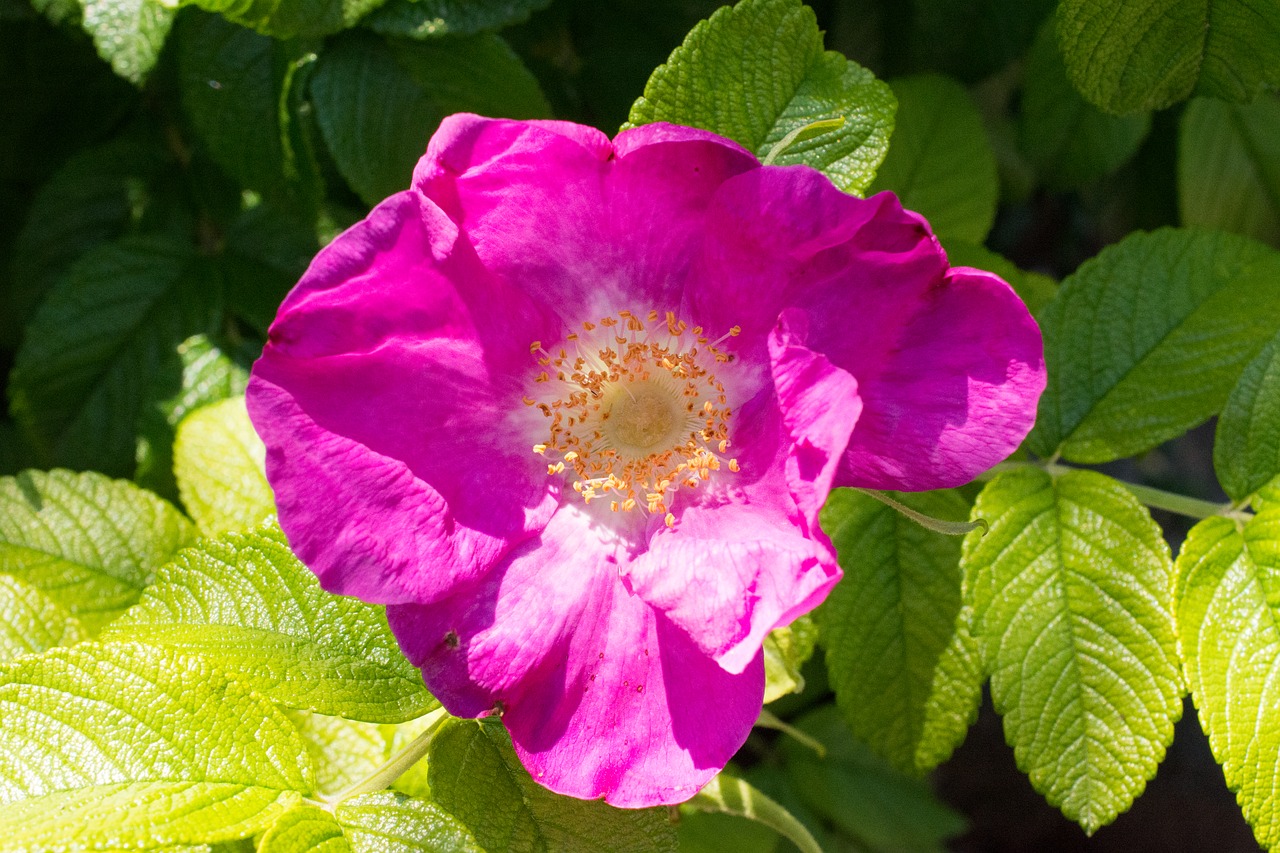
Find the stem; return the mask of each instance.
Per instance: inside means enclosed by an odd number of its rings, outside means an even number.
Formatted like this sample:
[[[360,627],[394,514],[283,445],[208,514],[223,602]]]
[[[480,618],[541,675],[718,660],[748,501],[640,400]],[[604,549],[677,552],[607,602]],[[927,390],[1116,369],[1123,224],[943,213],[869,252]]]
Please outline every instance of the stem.
[[[435,718],[422,733],[367,777],[334,795],[325,796],[321,798],[330,809],[348,799],[362,794],[384,790],[424,757],[434,736],[448,716],[442,707],[425,716]]]
[[[1117,481],[1148,507],[1159,509],[1196,519],[1203,519],[1220,515],[1233,518],[1248,517],[1250,513],[1231,503],[1220,503],[1194,498],[1144,485],[1136,484],[1117,479]],[[1007,471],[1029,468],[1035,468],[1046,471],[1052,476],[1057,476],[1077,469],[1051,461],[1043,462],[1007,461],[998,464],[977,478],[980,481],[988,481]]]
[[[834,118],[815,121],[793,130],[786,135],[777,143],[771,149],[762,161],[762,165],[772,165],[778,156],[795,143],[802,134],[812,131],[842,128],[846,121],[842,115]]]
[[[869,489],[857,488],[855,490],[863,493],[887,505],[929,530],[947,535],[963,536],[975,529],[980,529],[985,533],[988,529],[988,523],[983,519],[977,519],[971,522],[951,521],[932,517],[919,512],[890,497],[881,491]]]

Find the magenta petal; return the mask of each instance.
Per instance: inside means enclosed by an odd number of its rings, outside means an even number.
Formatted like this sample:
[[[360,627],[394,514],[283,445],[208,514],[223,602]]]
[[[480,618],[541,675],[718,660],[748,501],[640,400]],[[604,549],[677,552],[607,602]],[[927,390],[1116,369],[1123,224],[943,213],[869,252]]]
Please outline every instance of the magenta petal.
[[[502,317],[491,307],[499,291],[484,292],[484,277],[453,249],[457,230],[430,205],[411,192],[392,197],[322,252],[282,307],[261,360],[256,363],[247,393],[250,415],[268,447],[267,472],[275,492],[281,524],[298,556],[319,576],[327,589],[379,602],[432,601],[459,580],[482,574],[511,547],[543,526],[556,502],[548,490],[545,466],[494,423],[507,411],[519,407],[520,388],[504,375],[510,364],[527,364],[527,341],[496,349],[484,342],[508,340],[503,325],[522,315],[520,299],[506,299]],[[472,292],[461,296],[449,276],[468,271]],[[540,319],[531,308],[522,318],[535,334]],[[504,499],[491,498],[500,485]]]
[[[624,307],[639,310],[679,308],[683,287],[702,237],[704,212],[714,193],[727,177],[759,167],[753,156],[733,143],[708,133],[665,125],[648,126],[620,135],[616,148],[602,135],[562,123],[505,121],[457,115],[445,121],[415,173],[414,184],[434,200],[456,221],[489,272],[518,285],[542,304],[567,314],[570,320],[595,319]]]
[[[749,504],[717,504],[685,508],[674,530],[657,532],[648,551],[633,563],[627,578],[637,594],[687,634],[702,654],[712,656],[728,673],[742,672],[756,656],[768,632],[817,606],[841,575],[828,543],[800,535],[792,525],[771,524],[768,516]]]
[[[914,314],[901,330],[893,350],[882,355],[883,365],[858,383],[864,406],[838,475],[838,484],[883,489],[922,490],[963,485],[1013,452],[1034,424],[1037,402],[1046,382],[1040,332],[1024,305],[1004,281],[991,273],[957,267],[915,304]]]
[[[618,541],[574,506],[565,506],[538,537],[517,550],[487,578],[432,606],[402,605],[387,608],[391,625],[410,660],[422,668],[428,686],[452,713],[472,717],[500,706],[520,759],[540,783],[561,793],[633,807],[684,801],[706,783],[742,744],[758,714],[764,687],[760,656],[740,676],[726,673],[619,582],[619,564],[627,558]]]

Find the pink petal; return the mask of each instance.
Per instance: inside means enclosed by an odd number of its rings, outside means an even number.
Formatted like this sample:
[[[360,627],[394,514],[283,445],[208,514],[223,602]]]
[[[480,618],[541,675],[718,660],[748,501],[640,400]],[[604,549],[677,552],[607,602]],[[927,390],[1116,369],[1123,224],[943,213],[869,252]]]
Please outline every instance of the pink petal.
[[[901,330],[893,352],[884,354],[881,368],[859,381],[864,409],[837,477],[841,484],[883,489],[924,490],[963,485],[1013,452],[1034,424],[1036,405],[1046,381],[1040,332],[1019,297],[995,274],[966,268],[953,268],[943,282],[917,301],[915,314]]]
[[[533,307],[487,277],[455,242],[457,230],[429,203],[411,192],[394,196],[324,250],[283,305],[262,358],[256,363],[247,394],[250,415],[268,447],[267,470],[275,491],[281,523],[296,552],[330,590],[380,602],[433,600],[459,580],[481,575],[513,545],[541,529],[556,503],[547,486],[545,466],[503,424],[503,414],[519,407],[521,389],[506,378],[511,365],[528,363],[528,338],[545,322]],[[513,339],[507,324],[522,321],[528,328]],[[455,288],[454,279],[468,282],[466,290]]]
[[[808,316],[807,346],[855,378],[863,407],[835,485],[918,490],[960,485],[1007,456],[1029,431],[1044,378],[1039,332],[1025,307],[1008,286],[993,274],[948,268],[944,254],[921,217],[903,209],[890,192],[864,200],[840,193],[825,177],[806,166],[755,170],[726,181],[708,214],[708,244],[690,299],[709,328],[743,327],[738,349],[746,359],[763,347],[780,311],[791,305]]]
[[[446,119],[416,171],[413,183],[442,207],[456,221],[487,269],[527,291],[540,303],[567,315],[570,321],[597,318],[623,308],[677,310],[696,246],[701,242],[704,211],[716,189],[729,176],[759,167],[756,159],[737,145],[708,133],[666,125],[648,126],[620,135],[616,145],[586,128],[570,132],[563,123],[519,122],[456,116]]]
[[[485,580],[457,589],[457,594],[430,606],[400,605],[387,608],[391,625],[410,660],[422,668],[429,688],[455,715],[476,716],[500,705],[520,759],[540,783],[560,793],[633,807],[679,802],[693,795],[741,747],[760,709],[764,672],[759,654],[741,675],[730,675],[695,648],[681,631],[670,626],[619,582],[619,569],[629,557],[619,540],[571,503],[559,511],[538,538],[519,548]]]

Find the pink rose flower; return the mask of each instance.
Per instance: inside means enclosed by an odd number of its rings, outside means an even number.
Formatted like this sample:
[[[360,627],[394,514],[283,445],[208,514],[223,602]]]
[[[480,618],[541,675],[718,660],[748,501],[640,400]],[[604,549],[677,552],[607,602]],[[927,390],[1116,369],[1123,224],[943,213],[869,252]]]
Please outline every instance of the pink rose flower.
[[[267,468],[284,530],[298,555],[331,591],[383,604],[405,653],[449,712],[465,717],[500,711],[520,759],[539,782],[556,792],[634,807],[685,801],[722,768],[745,740],[762,707],[764,636],[819,604],[841,574],[817,513],[833,485],[915,490],[961,485],[1014,450],[1031,426],[1044,377],[1039,330],[1009,286],[991,273],[951,267],[925,221],[887,192],[865,200],[843,194],[813,168],[764,166],[739,145],[704,131],[655,123],[608,138],[595,129],[554,121],[518,122],[459,115],[444,120],[405,191],[390,197],[321,252],[283,304],[247,390],[250,413],[268,448]]]

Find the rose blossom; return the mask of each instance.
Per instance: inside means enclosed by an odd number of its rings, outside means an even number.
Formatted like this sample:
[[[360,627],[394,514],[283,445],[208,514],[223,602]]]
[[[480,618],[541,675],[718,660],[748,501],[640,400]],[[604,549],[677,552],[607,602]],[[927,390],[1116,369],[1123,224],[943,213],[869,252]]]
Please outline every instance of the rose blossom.
[[[629,807],[679,802],[693,795],[741,746],[762,708],[764,635],[817,606],[841,575],[830,542],[818,526],[818,512],[833,485],[918,490],[959,485],[1008,455],[1029,431],[1044,378],[1039,330],[1009,286],[991,273],[951,267],[925,221],[887,192],[865,200],[846,195],[811,168],[763,166],[742,147],[708,132],[658,123],[607,136],[571,123],[503,121],[458,114],[444,121],[414,173],[411,188],[387,199],[322,251],[281,307],[247,391],[250,413],[268,448],[267,465],[282,526],[296,552],[330,591],[385,604],[397,638],[436,696],[456,716],[500,712],[521,760],[539,782],[557,792]]]

